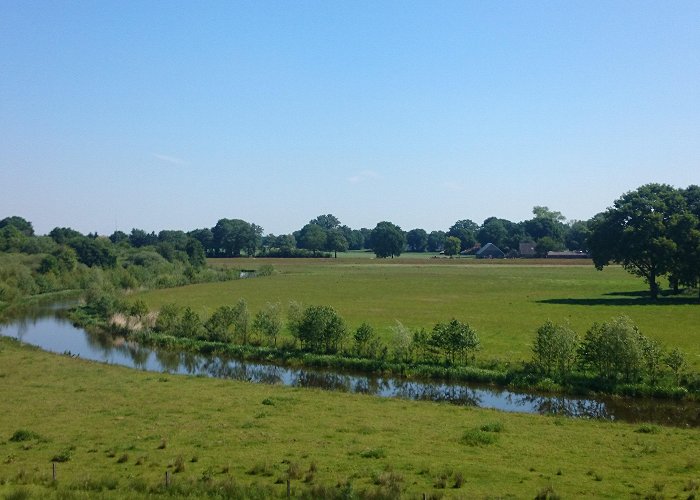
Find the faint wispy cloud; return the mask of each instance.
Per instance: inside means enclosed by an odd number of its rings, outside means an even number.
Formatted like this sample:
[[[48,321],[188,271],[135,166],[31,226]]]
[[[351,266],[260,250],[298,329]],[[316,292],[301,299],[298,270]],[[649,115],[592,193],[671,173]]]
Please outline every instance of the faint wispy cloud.
[[[460,183],[452,181],[445,181],[447,182],[443,182],[442,187],[445,189],[449,191],[455,192],[462,191],[464,190],[464,186]]]
[[[152,156],[157,159],[164,162],[176,165],[185,165],[186,163],[184,160],[176,157],[161,154],[153,153]]]
[[[348,177],[348,181],[353,184],[357,184],[369,180],[377,179],[381,177],[380,174],[375,171],[371,170],[363,170],[350,177]]]

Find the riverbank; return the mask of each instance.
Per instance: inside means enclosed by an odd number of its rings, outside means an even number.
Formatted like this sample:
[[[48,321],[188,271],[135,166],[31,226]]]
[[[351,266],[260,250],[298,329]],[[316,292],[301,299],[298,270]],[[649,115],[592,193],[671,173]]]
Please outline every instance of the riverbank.
[[[4,403],[0,418],[0,457],[0,494],[24,492],[37,497],[59,497],[66,494],[99,495],[108,498],[159,496],[164,493],[165,471],[169,471],[176,494],[200,496],[240,493],[253,497],[284,497],[289,476],[293,493],[338,495],[350,490],[356,494],[442,495],[449,497],[532,496],[549,491],[565,497],[646,496],[661,491],[667,496],[687,496],[697,491],[699,466],[695,451],[700,445],[700,430],[525,415],[437,404],[211,379],[142,372],[49,354],[8,339],[0,339],[0,397]],[[57,458],[57,482],[51,482],[52,460]]]
[[[149,329],[134,331],[122,326],[116,326],[85,308],[76,308],[69,313],[69,318],[82,327],[107,331],[115,335],[124,336],[141,345],[174,351],[223,356],[243,361],[270,363],[285,366],[336,370],[351,374],[356,373],[422,381],[482,384],[505,389],[582,397],[619,396],[634,398],[654,398],[664,400],[681,400],[696,401],[700,399],[700,388],[695,385],[679,386],[670,383],[670,378],[666,378],[664,383],[652,385],[647,382],[627,383],[602,379],[589,373],[573,372],[563,380],[556,381],[538,372],[526,363],[505,363],[497,361],[483,361],[467,365],[450,363],[402,362],[386,358],[370,358],[353,356],[346,353],[330,354],[320,354],[294,348],[287,345],[283,348],[269,346],[210,341],[176,336],[157,332]]]

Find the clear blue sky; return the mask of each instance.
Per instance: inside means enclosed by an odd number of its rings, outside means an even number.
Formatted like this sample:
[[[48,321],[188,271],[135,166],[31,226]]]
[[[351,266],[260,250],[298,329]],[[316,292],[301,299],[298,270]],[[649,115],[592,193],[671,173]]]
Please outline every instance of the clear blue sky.
[[[246,1],[52,1],[0,0],[0,218],[17,214],[31,220],[40,234],[60,225],[105,234],[134,227],[150,230],[212,227],[219,218],[242,218],[276,234],[294,231],[319,214],[332,213],[351,228],[369,227],[388,219],[404,228],[444,229],[466,217],[479,223],[491,215],[517,221],[529,218],[533,205],[546,205],[572,219],[586,219],[610,205],[620,194],[652,181],[683,187],[700,182],[700,3],[696,1],[423,1]]]

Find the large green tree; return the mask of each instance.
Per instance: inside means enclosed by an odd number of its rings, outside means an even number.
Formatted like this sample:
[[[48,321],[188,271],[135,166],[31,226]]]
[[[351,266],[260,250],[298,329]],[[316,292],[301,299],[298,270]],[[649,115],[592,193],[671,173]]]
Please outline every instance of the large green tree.
[[[479,225],[469,219],[465,219],[458,221],[450,227],[447,233],[447,236],[453,236],[459,238],[461,242],[461,248],[466,250],[473,247],[476,243],[476,234],[479,229]]]
[[[534,217],[522,223],[524,230],[533,240],[537,241],[545,237],[549,237],[558,242],[563,244],[564,238],[567,228],[563,222],[565,218],[560,212],[548,210],[548,207],[538,206],[534,206],[533,211]]]
[[[477,233],[477,238],[482,247],[483,246],[490,242],[503,250],[507,245],[506,242],[508,236],[508,232],[503,222],[495,217],[490,217],[492,218],[486,219]]]
[[[417,252],[424,252],[428,244],[428,235],[425,230],[418,228],[409,231],[406,235],[408,246],[410,251]]]
[[[336,352],[341,344],[347,333],[345,323],[341,316],[331,306],[310,306],[304,310],[299,319],[297,325],[298,335],[303,347],[314,352],[324,352],[329,353]]]
[[[297,239],[297,242],[300,248],[304,248],[309,250],[316,251],[325,249],[327,244],[327,231],[319,225],[314,223],[309,223],[302,228]]]
[[[331,214],[327,214],[323,215],[320,215],[308,222],[311,224],[315,224],[327,230],[338,228],[340,226],[340,222],[338,218]]]
[[[213,240],[212,246],[216,249],[216,254],[227,257],[240,257],[241,251],[245,250],[249,256],[253,256],[260,243],[263,229],[258,226],[239,219],[220,219],[212,230]]]
[[[443,250],[445,242],[446,237],[446,233],[443,231],[433,231],[428,235],[427,246],[428,251],[433,252],[438,252]]]
[[[11,216],[0,220],[0,229],[5,228],[3,227],[11,226],[15,228],[26,236],[34,236],[34,231],[32,223],[23,218],[19,216]]]
[[[337,257],[337,252],[346,252],[348,249],[348,242],[342,231],[338,228],[333,228],[335,229],[328,230],[327,233],[326,247],[329,251],[333,251],[336,259]]]
[[[444,254],[452,257],[460,252],[461,243],[459,238],[452,236],[446,238],[444,245]]]
[[[399,226],[387,221],[383,221],[378,223],[376,227],[372,230],[370,238],[370,244],[376,256],[382,258],[398,256],[402,253],[406,244],[406,239],[404,233]]]
[[[628,271],[643,278],[649,285],[651,297],[656,300],[659,291],[658,278],[672,270],[678,247],[676,233],[679,217],[686,209],[686,201],[678,190],[666,184],[648,184],[627,193],[615,201],[613,206],[594,217],[590,225],[591,233],[588,240],[590,253],[597,269],[601,269],[612,262],[621,264]]]

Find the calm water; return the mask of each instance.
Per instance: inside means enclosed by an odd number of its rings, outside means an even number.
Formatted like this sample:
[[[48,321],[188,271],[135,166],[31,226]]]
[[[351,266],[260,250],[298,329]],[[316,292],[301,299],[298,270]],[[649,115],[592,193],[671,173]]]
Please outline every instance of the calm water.
[[[0,333],[51,352],[66,353],[86,359],[149,371],[215,377],[269,384],[279,384],[297,387],[311,387],[331,390],[419,400],[444,401],[459,405],[498,409],[502,411],[561,415],[574,417],[643,422],[696,427],[700,426],[700,404],[668,401],[611,398],[587,399],[516,392],[470,384],[409,381],[399,379],[304,368],[291,368],[269,364],[243,362],[232,359],[148,348],[107,334],[89,334],[56,315],[61,305],[35,309],[20,320],[0,326]]]

